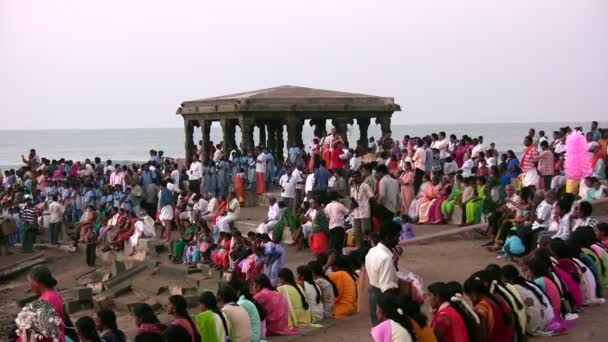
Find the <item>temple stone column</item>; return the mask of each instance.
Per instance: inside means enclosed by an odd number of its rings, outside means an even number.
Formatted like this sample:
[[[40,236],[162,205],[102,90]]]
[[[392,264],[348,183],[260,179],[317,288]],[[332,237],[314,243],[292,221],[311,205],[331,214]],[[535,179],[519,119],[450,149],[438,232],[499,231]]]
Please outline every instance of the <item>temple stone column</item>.
[[[194,142],[193,138],[194,128],[193,124],[190,120],[186,119],[184,119],[185,139],[185,156],[186,162],[187,164],[191,163],[194,150]]]
[[[241,127],[242,139],[243,144],[249,151],[253,150],[254,146],[253,132],[254,128],[254,120],[251,118],[240,117],[239,120],[239,126]]]
[[[325,130],[326,126],[326,119],[311,119],[309,123],[311,127],[315,127],[313,129],[313,134],[316,136],[322,137],[324,135],[323,132]]]
[[[292,147],[293,145],[298,143],[298,130],[301,129],[300,123],[298,119],[292,116],[289,116],[286,121],[287,131],[288,135],[287,146],[288,144],[288,149]]]
[[[230,137],[229,139],[230,131],[229,124],[230,126],[230,124],[228,119],[220,119],[220,125],[222,129],[223,138],[222,141],[222,145],[224,152],[224,154],[229,153],[228,148],[229,150]]]
[[[277,150],[277,146],[276,141],[277,143],[276,135],[277,127],[277,123],[271,122],[270,121],[267,125],[268,131],[268,136],[267,145],[269,149],[274,156],[276,156],[277,155],[276,150]]]
[[[267,145],[266,134],[266,124],[264,123],[258,123],[259,131],[259,145],[261,146],[265,146]]]
[[[202,149],[200,159],[202,161],[209,159],[209,155],[210,133],[210,127],[212,123],[210,120],[199,120],[200,128],[201,128],[202,144]]]
[[[384,135],[386,133],[391,130],[391,118],[390,114],[388,115],[382,115],[377,117],[375,121],[376,123],[380,125],[382,134]]]
[[[276,150],[275,159],[278,161],[284,161],[284,150],[285,146],[283,136],[283,124],[284,123],[280,122],[276,125],[275,129],[276,143]]]
[[[332,123],[336,130],[336,132],[342,136],[342,138],[346,145],[348,145],[347,132],[349,122],[352,123],[352,120],[346,119],[332,119]]]
[[[357,118],[357,123],[359,127],[360,135],[359,141],[363,146],[367,146],[368,136],[368,128],[370,124],[370,118]]]

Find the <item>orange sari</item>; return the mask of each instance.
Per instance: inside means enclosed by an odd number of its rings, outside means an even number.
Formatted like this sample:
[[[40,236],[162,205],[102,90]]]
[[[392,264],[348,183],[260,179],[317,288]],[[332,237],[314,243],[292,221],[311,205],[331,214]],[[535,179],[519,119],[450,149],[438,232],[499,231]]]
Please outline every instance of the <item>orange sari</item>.
[[[244,173],[243,173],[238,172],[235,176],[234,185],[236,194],[239,201],[240,205],[244,205],[245,203],[245,180]]]

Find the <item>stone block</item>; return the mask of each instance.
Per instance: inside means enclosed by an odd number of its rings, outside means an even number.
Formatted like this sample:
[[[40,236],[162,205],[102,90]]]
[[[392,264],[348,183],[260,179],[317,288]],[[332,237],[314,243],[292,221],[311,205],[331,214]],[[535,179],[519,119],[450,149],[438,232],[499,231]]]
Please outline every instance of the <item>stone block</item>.
[[[114,298],[114,305],[117,310],[124,312],[131,312],[133,308],[136,304],[144,302],[148,298],[134,293],[131,293],[124,296],[119,296],[121,297]]]
[[[157,280],[146,277],[139,277],[134,279],[132,283],[132,289],[143,293],[149,295],[155,296],[167,289],[166,285],[162,284]]]
[[[209,280],[207,281],[202,281],[199,283],[198,292],[199,294],[203,292],[208,291],[213,292],[211,293],[216,294],[219,288],[220,284],[221,283],[215,280]]]
[[[201,272],[201,270],[196,268],[188,268],[182,265],[161,264],[159,267],[159,274],[160,276],[172,279],[186,279],[188,275],[194,273]]]
[[[104,287],[103,286],[103,282],[94,282],[96,283],[91,283],[86,286],[90,288],[91,288],[94,295],[96,295],[102,292],[103,292]]]
[[[106,288],[111,288],[121,283],[126,282],[130,284],[134,276],[148,268],[148,265],[144,264],[141,264],[129,269],[122,273],[117,276],[110,279],[105,283]]]
[[[110,289],[108,289],[93,297],[93,301],[97,309],[101,309],[109,307],[113,305],[114,301],[113,301],[116,296],[123,294],[129,291],[131,287],[131,282],[123,282],[116,285]]]
[[[80,287],[75,287],[71,289],[72,294],[72,298],[75,300],[81,301],[86,300],[91,300],[93,293],[92,288],[84,286],[78,286]]]
[[[199,304],[199,295],[195,294],[189,294],[183,296],[186,301],[188,308],[190,308],[197,307]]]
[[[67,312],[67,313],[71,314],[76,312],[93,308],[93,302],[90,300],[72,300],[70,301],[66,301],[65,304],[65,308]]]
[[[22,307],[31,302],[39,298],[39,295],[34,293],[29,293],[17,298],[16,299],[15,301],[18,307]]]
[[[126,266],[124,262],[115,260],[112,262],[111,269],[111,273],[113,277],[115,277],[125,272],[126,270]]]

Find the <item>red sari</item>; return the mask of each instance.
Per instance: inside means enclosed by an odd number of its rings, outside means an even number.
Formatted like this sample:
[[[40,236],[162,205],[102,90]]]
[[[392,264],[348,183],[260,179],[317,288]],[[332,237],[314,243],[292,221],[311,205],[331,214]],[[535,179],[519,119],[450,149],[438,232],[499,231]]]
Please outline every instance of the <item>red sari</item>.
[[[218,208],[218,209],[215,215],[213,216],[212,221],[212,225],[216,225],[217,223],[218,218],[221,216],[225,209],[226,205],[226,201],[224,200],[223,200],[219,203]]]
[[[441,209],[442,204],[449,196],[451,186],[449,183],[442,186],[437,197],[431,204],[429,208],[428,215],[429,222],[433,224],[437,224],[441,223],[443,219],[443,215]]]
[[[439,328],[445,331],[445,335],[441,342],[458,342],[469,341],[468,332],[464,320],[456,310],[445,302],[432,317],[431,327],[435,329]]]

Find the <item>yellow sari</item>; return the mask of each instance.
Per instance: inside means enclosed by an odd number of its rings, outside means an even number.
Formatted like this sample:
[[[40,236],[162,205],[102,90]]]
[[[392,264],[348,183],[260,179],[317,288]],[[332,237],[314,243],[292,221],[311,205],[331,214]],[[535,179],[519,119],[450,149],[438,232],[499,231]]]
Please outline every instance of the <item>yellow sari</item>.
[[[288,326],[291,328],[303,327],[311,325],[313,322],[313,316],[309,306],[309,309],[304,309],[302,298],[296,287],[289,285],[282,285],[277,288],[277,291],[283,295],[287,302],[289,310],[288,319]],[[303,295],[304,291],[299,284],[297,285]]]

